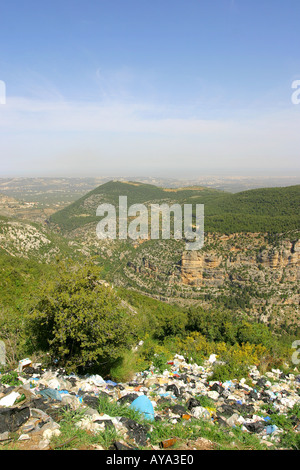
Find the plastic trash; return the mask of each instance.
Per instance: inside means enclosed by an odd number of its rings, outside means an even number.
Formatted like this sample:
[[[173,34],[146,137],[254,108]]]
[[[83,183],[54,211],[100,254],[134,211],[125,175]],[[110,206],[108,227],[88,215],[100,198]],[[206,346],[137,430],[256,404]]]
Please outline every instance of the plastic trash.
[[[263,418],[265,422],[266,421],[271,421],[271,418],[268,416],[267,416]]]
[[[216,354],[211,354],[208,360],[210,363],[214,363],[216,360]]]
[[[168,391],[172,391],[175,396],[177,397],[179,396],[179,392],[177,386],[174,384],[169,384],[171,385],[167,385],[166,389],[167,393]]]
[[[183,414],[182,417],[183,420],[190,420],[191,419],[191,415],[187,414]]]
[[[187,403],[188,410],[190,410],[190,412],[193,408],[201,406],[201,405],[200,401],[195,398],[194,399],[193,397],[189,399]]]
[[[119,385],[117,383],[110,380],[106,380],[106,382],[105,380],[106,384],[114,386],[115,386]]]
[[[211,386],[210,390],[213,391],[219,392],[217,393],[220,394],[225,390],[220,384],[216,383],[215,383]]]
[[[21,396],[18,392],[11,392],[11,393],[7,395],[0,400],[0,406],[7,407],[9,407],[13,405],[17,399],[18,398]]]
[[[0,434],[7,431],[10,432],[14,432],[23,424],[30,418],[30,407],[23,407],[21,408],[0,408]]]
[[[154,420],[154,411],[153,406],[149,398],[144,395],[142,395],[137,398],[130,404],[130,408],[132,408],[142,413],[143,414],[145,419],[152,421]]]
[[[176,438],[170,438],[172,439],[168,439],[160,442],[160,447],[163,448],[168,448],[174,445],[176,442],[177,441]]]
[[[135,440],[136,444],[143,446],[146,446],[148,438],[148,427],[140,424],[133,420],[125,417],[121,417],[120,422],[127,428],[128,434],[130,438]]]
[[[209,420],[211,419],[211,415],[209,411],[204,407],[200,406],[199,406],[193,409],[193,416],[198,419],[204,419]]]
[[[268,425],[266,428],[266,433],[269,435],[274,433],[278,428],[276,425]]]
[[[207,394],[208,397],[214,400],[218,400],[219,396],[219,393],[216,391],[208,391]]]
[[[227,424],[232,427],[234,427],[239,424],[240,424],[239,421],[239,415],[238,413],[234,413],[232,416],[227,419]]]
[[[223,383],[223,387],[227,389],[233,387],[233,384],[231,380],[227,380],[229,381],[226,381]]]
[[[17,367],[18,372],[22,372],[25,367],[30,366],[31,366],[32,362],[29,358],[25,358],[25,359],[20,360],[18,364],[18,369]]]
[[[172,376],[176,378],[180,378],[180,374],[177,372],[172,372]]]
[[[54,389],[47,388],[49,389],[40,390],[38,393],[43,396],[47,398],[50,398],[54,400],[61,401],[62,399],[61,395],[58,390]]]
[[[137,450],[136,448],[130,445],[120,442],[117,441],[113,443],[113,448],[120,451],[127,450]]]
[[[91,383],[96,386],[100,386],[106,384],[105,380],[99,375],[94,375],[87,377],[87,380],[90,384]]]
[[[164,392],[166,393],[159,393],[159,396],[164,398],[168,398],[167,397],[175,399],[177,397],[169,392]]]
[[[182,415],[186,414],[186,412],[185,407],[184,407],[181,405],[175,404],[177,405],[173,405],[168,408],[172,411],[172,413],[180,415]]]
[[[262,421],[256,421],[258,422],[246,423],[244,425],[248,431],[254,433],[259,433],[263,431],[265,427],[265,423]]]

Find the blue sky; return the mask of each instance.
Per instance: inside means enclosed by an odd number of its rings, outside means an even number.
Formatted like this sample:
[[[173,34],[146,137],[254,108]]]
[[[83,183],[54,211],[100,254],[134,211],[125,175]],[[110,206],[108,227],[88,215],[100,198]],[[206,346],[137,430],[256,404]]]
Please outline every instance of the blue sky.
[[[6,104],[0,104],[0,176],[103,176],[142,175],[186,177],[208,174],[239,174],[300,175],[300,106],[291,101],[293,81],[300,80],[300,0],[64,0],[60,1],[12,0],[1,4],[0,37],[0,81],[6,85]]]

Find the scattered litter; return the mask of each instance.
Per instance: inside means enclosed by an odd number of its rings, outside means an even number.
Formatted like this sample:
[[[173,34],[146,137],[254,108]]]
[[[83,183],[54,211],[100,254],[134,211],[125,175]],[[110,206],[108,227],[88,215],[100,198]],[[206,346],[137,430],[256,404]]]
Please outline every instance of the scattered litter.
[[[163,448],[167,448],[171,447],[176,444],[177,440],[176,438],[172,438],[170,439],[165,440],[161,442],[160,443],[160,447]]]
[[[18,367],[17,371],[20,372],[22,372],[24,368],[31,366],[32,363],[30,359],[26,358],[24,359],[19,361]]]
[[[211,354],[208,360],[210,364],[211,363],[214,363],[216,360],[216,355],[215,354]]]
[[[11,393],[7,395],[1,399],[0,400],[0,406],[4,407],[8,407],[13,405],[17,399],[21,396],[18,392],[11,392]]]
[[[153,367],[148,370],[136,373],[129,383],[119,383],[99,375],[91,375],[81,376],[74,374],[67,375],[63,370],[45,370],[38,364],[32,364],[31,360],[26,358],[19,362],[17,370],[21,385],[15,386],[0,383],[0,441],[2,446],[11,439],[10,433],[18,432],[20,441],[30,441],[33,436],[41,436],[37,448],[42,449],[51,449],[51,439],[60,434],[61,409],[82,410],[83,417],[76,423],[76,427],[95,434],[109,430],[118,433],[120,440],[113,443],[111,450],[127,450],[147,447],[154,421],[160,421],[187,426],[194,420],[203,420],[232,432],[230,428],[239,428],[242,432],[255,434],[262,442],[271,447],[278,441],[281,430],[277,420],[274,424],[272,416],[282,415],[287,416],[295,404],[299,404],[300,386],[300,375],[283,374],[277,369],[261,374],[255,365],[249,369],[248,377],[237,380],[233,378],[223,382],[210,380],[213,369],[218,362],[216,354],[212,354],[201,366],[178,355],[168,362],[164,371],[160,372]],[[144,426],[133,419],[101,413],[99,409],[100,399],[104,399],[121,406],[126,406],[140,413],[145,420]],[[176,443],[176,438],[171,436],[159,443],[159,448],[173,447]],[[300,432],[300,420],[296,414],[290,422],[295,433]],[[198,438],[199,443],[192,441],[185,443],[189,449],[204,443]],[[54,448],[63,447],[67,442]]]

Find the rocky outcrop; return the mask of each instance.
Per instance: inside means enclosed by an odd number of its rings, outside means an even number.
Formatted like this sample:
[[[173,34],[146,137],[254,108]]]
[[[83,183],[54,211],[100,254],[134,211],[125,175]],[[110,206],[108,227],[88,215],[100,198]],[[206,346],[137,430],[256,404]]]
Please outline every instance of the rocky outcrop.
[[[195,286],[202,285],[203,282],[216,285],[224,283],[224,275],[222,269],[220,269],[222,262],[222,257],[212,253],[208,254],[194,251],[190,251],[182,253],[181,266],[181,277],[183,284]]]
[[[204,251],[186,251],[182,253],[181,262],[181,279],[183,284],[192,286],[213,285],[221,285],[228,279],[236,278],[241,280],[246,277],[241,272],[242,267],[245,274],[252,276],[262,270],[270,271],[269,274],[272,277],[276,276],[281,279],[284,274],[286,279],[295,280],[300,280],[300,240],[294,241],[282,240],[278,246],[264,244],[264,237],[257,235],[255,240],[246,240],[244,236],[239,237],[237,233],[236,236],[226,237],[220,237],[217,242],[208,244]],[[239,273],[235,272],[239,269]]]
[[[268,267],[273,269],[278,268],[293,267],[297,268],[300,264],[300,242],[299,240],[295,242],[284,241],[281,246],[277,249],[273,248],[269,250],[264,250],[259,257],[259,261],[263,266]]]

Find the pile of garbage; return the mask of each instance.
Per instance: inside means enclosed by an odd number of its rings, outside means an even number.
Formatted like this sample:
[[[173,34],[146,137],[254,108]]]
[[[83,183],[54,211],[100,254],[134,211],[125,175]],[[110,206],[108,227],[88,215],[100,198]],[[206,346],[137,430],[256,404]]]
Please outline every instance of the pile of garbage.
[[[60,424],[61,408],[83,411],[82,419],[75,425],[92,433],[104,432],[109,427],[113,428],[123,436],[123,443],[115,442],[115,449],[138,447],[147,448],[149,441],[149,429],[132,419],[107,415],[98,411],[99,397],[105,397],[110,401],[129,406],[140,412],[149,423],[166,419],[174,424],[191,420],[206,420],[223,428],[225,432],[234,427],[238,427],[246,433],[255,433],[267,446],[273,446],[278,441],[283,430],[271,422],[266,409],[270,406],[274,412],[284,416],[296,405],[300,403],[300,376],[295,374],[286,375],[279,370],[274,369],[262,375],[255,366],[249,369],[248,377],[238,380],[229,380],[222,383],[210,380],[216,358],[213,354],[202,366],[186,361],[183,356],[175,355],[174,359],[166,364],[166,369],[161,373],[151,366],[149,370],[136,373],[129,383],[117,383],[111,380],[105,380],[99,375],[80,376],[73,374],[68,375],[61,369],[44,370],[41,364],[32,364],[29,358],[20,362],[17,371],[18,385],[11,385],[0,379],[0,443],[8,442],[11,438],[11,433],[17,433],[20,441],[36,442],[32,448],[41,449],[50,449],[52,436],[60,436]],[[295,415],[293,423],[294,432],[300,432],[300,419]],[[172,447],[172,442],[162,442],[160,447]],[[209,406],[202,405],[204,396]],[[33,438],[38,436],[38,441]]]

